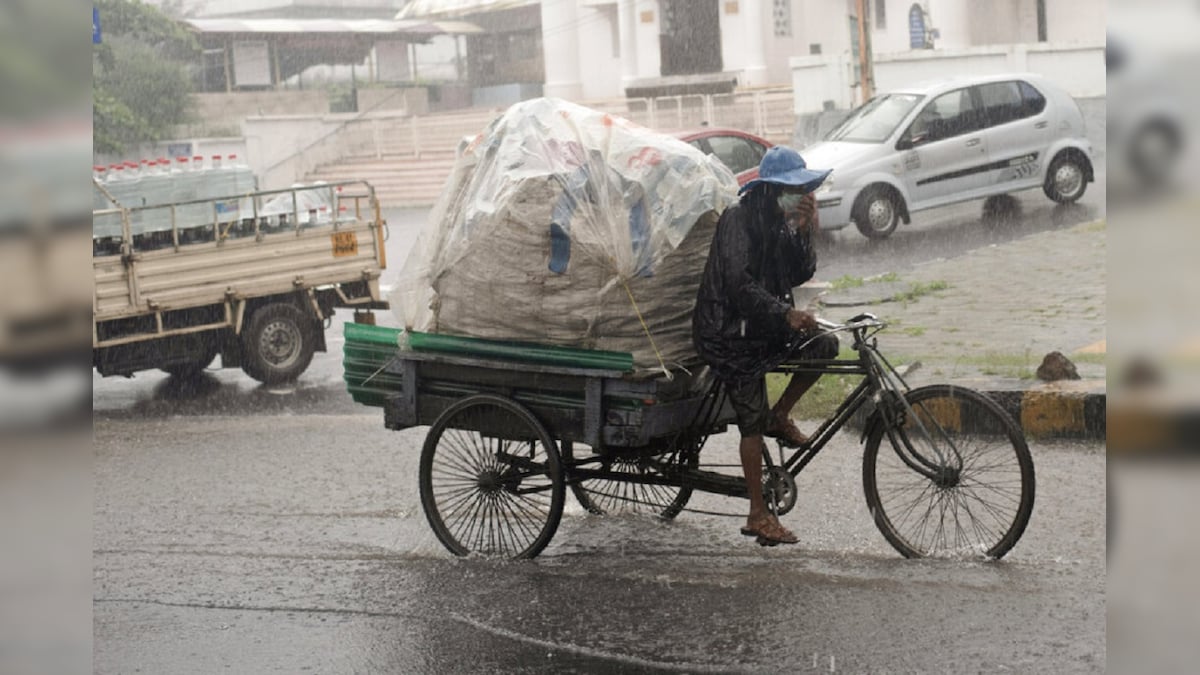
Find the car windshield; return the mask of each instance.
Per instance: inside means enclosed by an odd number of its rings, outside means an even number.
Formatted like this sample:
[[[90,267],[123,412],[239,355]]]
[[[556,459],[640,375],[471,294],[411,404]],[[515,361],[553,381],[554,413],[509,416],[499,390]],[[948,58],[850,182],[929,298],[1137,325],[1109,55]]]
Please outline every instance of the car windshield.
[[[914,94],[889,94],[873,98],[855,110],[841,123],[826,135],[825,140],[868,143],[878,143],[888,139],[912,109],[922,100],[923,96]]]

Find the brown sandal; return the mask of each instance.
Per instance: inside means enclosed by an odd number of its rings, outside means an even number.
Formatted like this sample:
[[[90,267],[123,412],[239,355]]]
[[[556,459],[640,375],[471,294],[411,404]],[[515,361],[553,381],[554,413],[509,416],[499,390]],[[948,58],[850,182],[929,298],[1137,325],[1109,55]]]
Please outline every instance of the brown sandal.
[[[780,443],[786,447],[800,447],[809,443],[809,437],[799,430],[799,429],[789,417],[780,418],[776,416],[772,416],[772,421],[769,423],[765,432],[766,436],[778,439]]]
[[[785,528],[776,519],[767,519],[756,525],[749,524],[740,530],[743,535],[756,537],[759,544],[763,546],[772,546],[780,544],[793,544],[798,543],[798,538],[791,532]]]

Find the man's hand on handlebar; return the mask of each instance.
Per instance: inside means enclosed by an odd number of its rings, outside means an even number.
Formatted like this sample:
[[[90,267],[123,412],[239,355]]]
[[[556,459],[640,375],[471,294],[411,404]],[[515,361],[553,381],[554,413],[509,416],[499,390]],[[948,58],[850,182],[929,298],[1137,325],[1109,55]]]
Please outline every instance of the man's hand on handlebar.
[[[815,330],[818,326],[816,318],[812,313],[805,311],[792,308],[787,311],[786,318],[788,324],[795,332],[806,333]]]

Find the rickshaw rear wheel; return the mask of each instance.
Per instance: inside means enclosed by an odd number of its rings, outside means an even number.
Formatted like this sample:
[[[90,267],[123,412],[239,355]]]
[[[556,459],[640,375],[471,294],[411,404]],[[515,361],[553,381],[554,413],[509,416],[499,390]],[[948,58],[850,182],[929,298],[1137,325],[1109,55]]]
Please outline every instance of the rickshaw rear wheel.
[[[565,495],[561,464],[555,441],[530,410],[507,398],[482,393],[454,402],[436,419],[424,441],[419,468],[420,499],[427,519],[439,541],[456,556],[479,555],[487,557],[532,558],[539,554],[553,538],[561,519]]]

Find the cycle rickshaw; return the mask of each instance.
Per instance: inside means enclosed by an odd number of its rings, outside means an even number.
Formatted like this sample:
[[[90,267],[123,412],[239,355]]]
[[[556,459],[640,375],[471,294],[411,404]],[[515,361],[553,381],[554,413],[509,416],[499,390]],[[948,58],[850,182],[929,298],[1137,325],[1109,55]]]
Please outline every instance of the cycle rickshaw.
[[[681,513],[696,490],[746,499],[748,494],[743,476],[707,469],[700,456],[708,436],[722,432],[735,418],[716,379],[702,373],[634,380],[614,353],[406,333],[395,329],[347,323],[344,378],[355,401],[383,408],[386,427],[396,430],[429,425],[419,464],[420,499],[430,526],[443,545],[454,554],[531,558],[548,546],[560,522],[568,488],[588,512],[604,513],[621,505],[633,505],[669,519]],[[940,555],[1002,557],[1019,541],[1032,512],[1035,488],[1034,465],[1021,429],[996,402],[972,389],[946,384],[912,388],[879,351],[876,335],[886,324],[868,313],[841,324],[820,321],[825,330],[849,335],[858,357],[781,366],[785,372],[812,370],[861,376],[861,381],[803,447],[775,457],[764,443],[764,496],[771,511],[784,515],[796,505],[796,477],[847,424],[861,425],[864,493],[873,521],[890,544],[907,558]]]

